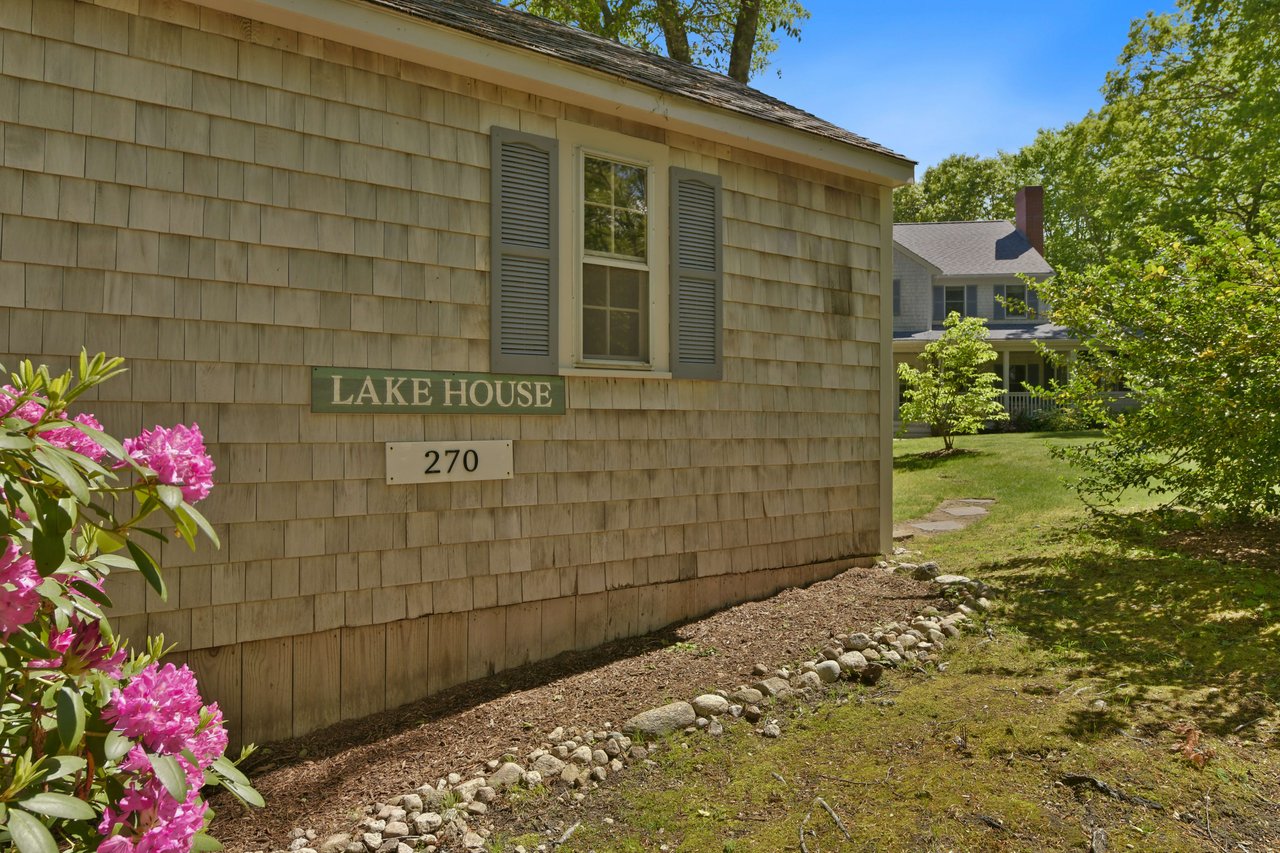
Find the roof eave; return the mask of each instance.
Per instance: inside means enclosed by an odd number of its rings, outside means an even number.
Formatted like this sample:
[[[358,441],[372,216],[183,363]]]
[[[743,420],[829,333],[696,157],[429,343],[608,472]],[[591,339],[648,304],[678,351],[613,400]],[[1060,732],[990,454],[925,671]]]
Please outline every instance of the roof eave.
[[[476,36],[358,0],[194,0],[207,7],[253,19],[499,85],[591,108],[606,113],[890,187],[906,184],[914,177],[914,162],[664,92],[576,64]]]

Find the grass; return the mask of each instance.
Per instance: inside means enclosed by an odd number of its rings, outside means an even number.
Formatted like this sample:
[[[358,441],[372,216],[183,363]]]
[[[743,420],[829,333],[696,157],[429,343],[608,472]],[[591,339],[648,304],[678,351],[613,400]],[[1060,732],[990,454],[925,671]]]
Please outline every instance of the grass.
[[[981,523],[913,544],[917,560],[936,559],[948,570],[980,577],[1001,591],[987,637],[978,632],[950,645],[946,672],[898,672],[875,688],[845,688],[821,705],[774,710],[783,719],[783,738],[762,740],[745,724],[728,725],[723,738],[675,738],[651,771],[633,770],[617,785],[595,792],[566,850],[770,851],[799,850],[802,827],[809,850],[1086,850],[1094,827],[1105,829],[1112,850],[1268,850],[1280,843],[1280,556],[1280,525],[1205,531],[1188,515],[1159,511],[1149,495],[1131,496],[1123,517],[1092,519],[1065,485],[1073,472],[1047,452],[1056,444],[1090,440],[1088,435],[1020,435],[961,438],[961,454],[931,456],[938,439],[896,441],[895,520],[919,517],[947,498],[988,497],[997,501]],[[1162,804],[1159,810],[1062,783],[1067,774],[1090,775],[1125,793]],[[840,816],[854,839],[849,843],[814,797],[820,797]]]

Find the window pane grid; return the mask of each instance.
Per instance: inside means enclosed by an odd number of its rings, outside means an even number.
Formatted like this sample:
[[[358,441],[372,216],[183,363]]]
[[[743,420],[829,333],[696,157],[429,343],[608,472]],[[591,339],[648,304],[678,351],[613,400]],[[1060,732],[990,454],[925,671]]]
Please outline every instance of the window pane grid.
[[[634,259],[642,262],[647,259],[648,207],[647,198],[647,168],[616,162],[590,156],[584,156],[583,247],[586,253]]]

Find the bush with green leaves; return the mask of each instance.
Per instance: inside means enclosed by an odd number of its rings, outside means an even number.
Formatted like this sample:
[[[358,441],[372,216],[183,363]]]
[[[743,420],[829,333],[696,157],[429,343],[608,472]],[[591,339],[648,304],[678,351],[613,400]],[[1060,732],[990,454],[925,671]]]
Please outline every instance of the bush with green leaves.
[[[197,426],[158,427],[121,442],[106,433],[91,414],[69,415],[68,406],[124,369],[122,359],[81,354],[77,374],[54,375],[25,361],[0,393],[0,691],[0,847],[31,853],[98,850],[107,853],[179,853],[220,848],[204,831],[211,816],[200,793],[205,785],[222,785],[246,803],[262,806],[261,798],[226,753],[227,736],[218,706],[202,702],[191,671],[162,662],[163,640],[153,638],[145,651],[130,653],[113,634],[103,609],[110,607],[106,581],[113,572],[138,571],[162,598],[167,594],[160,569],[142,541],[164,542],[170,531],[193,548],[201,535],[217,542],[214,530],[192,504],[209,494],[214,469]]]
[[[934,435],[943,438],[945,451],[953,450],[955,435],[976,433],[988,423],[1008,420],[1008,413],[998,400],[1002,392],[997,374],[983,368],[997,359],[996,353],[987,340],[988,331],[984,319],[976,317],[962,318],[956,311],[945,318],[943,335],[926,345],[920,357],[920,369],[903,362],[898,365],[898,373],[904,388],[900,417],[903,423],[922,422],[929,425]]]
[[[1144,234],[1148,260],[1123,260],[1037,285],[1043,297],[1053,305],[1053,321],[1069,327],[1082,341],[1082,351],[1070,362],[1071,380],[1050,390],[1063,408],[1104,425],[1104,440],[1061,452],[1087,472],[1077,488],[1092,505],[1106,505],[1129,487],[1169,495],[1171,501],[1199,511],[1233,517],[1274,515],[1280,511],[1280,246],[1271,238],[1248,236],[1237,224],[1218,224],[1191,242],[1152,230]],[[1112,389],[1125,385],[1132,404],[1118,409]]]

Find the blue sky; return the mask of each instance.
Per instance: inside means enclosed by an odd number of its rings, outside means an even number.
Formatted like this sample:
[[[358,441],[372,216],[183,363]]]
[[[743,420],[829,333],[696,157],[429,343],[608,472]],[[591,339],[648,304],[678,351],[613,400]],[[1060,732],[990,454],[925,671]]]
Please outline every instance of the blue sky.
[[[812,17],[804,24],[800,43],[785,38],[770,67],[751,81],[757,88],[918,161],[917,179],[928,166],[953,153],[987,155],[1024,146],[1041,127],[1059,127],[1102,105],[1100,87],[1128,38],[1129,22],[1150,10],[1171,12],[1174,0],[984,0],[923,0],[883,3],[866,0],[806,0]]]

